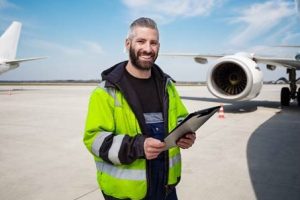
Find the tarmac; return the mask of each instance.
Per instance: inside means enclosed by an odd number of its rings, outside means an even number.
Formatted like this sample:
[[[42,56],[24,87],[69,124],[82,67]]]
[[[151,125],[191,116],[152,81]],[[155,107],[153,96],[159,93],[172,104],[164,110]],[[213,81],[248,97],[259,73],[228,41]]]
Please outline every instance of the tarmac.
[[[300,108],[295,101],[290,106],[281,108],[279,100],[281,85],[264,85],[260,95],[252,101],[235,103],[224,102],[213,97],[204,86],[177,86],[178,90],[186,106],[190,112],[222,104],[224,105],[224,118],[219,118],[218,112],[197,131],[197,138],[193,147],[182,151],[183,168],[181,181],[177,187],[177,192],[179,200],[300,200]],[[96,168],[92,157],[85,147],[82,141],[85,120],[90,93],[96,86],[75,85],[71,86],[43,85],[0,85],[0,199],[11,200],[99,200],[103,199],[96,181]]]

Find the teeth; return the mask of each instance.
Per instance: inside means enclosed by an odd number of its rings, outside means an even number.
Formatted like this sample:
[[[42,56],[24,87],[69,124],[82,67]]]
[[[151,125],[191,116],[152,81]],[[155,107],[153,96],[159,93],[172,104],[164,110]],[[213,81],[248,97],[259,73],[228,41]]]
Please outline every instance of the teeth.
[[[144,59],[151,59],[153,57],[149,56],[140,56]]]

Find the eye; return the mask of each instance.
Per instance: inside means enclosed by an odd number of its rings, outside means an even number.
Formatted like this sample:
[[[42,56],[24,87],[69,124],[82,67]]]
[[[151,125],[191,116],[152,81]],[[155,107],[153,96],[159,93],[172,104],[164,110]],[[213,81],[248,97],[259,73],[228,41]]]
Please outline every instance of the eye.
[[[150,45],[151,44],[153,46],[158,46],[159,44],[159,42],[157,41],[151,41]]]
[[[140,40],[135,41],[139,44],[141,44],[145,43],[145,40],[140,39]]]

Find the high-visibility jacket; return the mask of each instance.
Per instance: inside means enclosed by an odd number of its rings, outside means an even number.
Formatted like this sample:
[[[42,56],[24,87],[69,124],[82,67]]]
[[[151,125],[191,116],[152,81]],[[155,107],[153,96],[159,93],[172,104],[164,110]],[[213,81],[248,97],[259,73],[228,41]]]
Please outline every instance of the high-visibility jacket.
[[[130,198],[131,199],[141,199],[145,197],[147,193],[147,183],[149,175],[143,147],[145,138],[149,136],[144,120],[142,112],[137,98],[130,88],[126,79],[123,75],[127,62],[122,62],[103,72],[102,77],[103,80],[97,88],[91,94],[86,122],[84,137],[84,142],[87,148],[94,156],[97,169],[97,179],[100,188],[104,194],[120,199]],[[155,73],[158,80],[158,84],[161,89],[160,94],[163,101],[163,111],[164,121],[166,125],[166,135],[187,115],[187,111],[180,98],[171,79],[161,71],[159,67],[155,65],[152,69],[152,73]],[[166,151],[167,179],[166,185],[175,185],[179,182],[181,174],[181,159],[179,147],[175,147]]]

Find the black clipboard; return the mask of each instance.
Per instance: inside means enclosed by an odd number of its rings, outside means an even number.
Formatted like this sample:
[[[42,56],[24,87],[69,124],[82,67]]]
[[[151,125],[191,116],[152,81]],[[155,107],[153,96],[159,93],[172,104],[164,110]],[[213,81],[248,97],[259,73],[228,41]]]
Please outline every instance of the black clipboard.
[[[185,134],[189,132],[195,132],[212,116],[220,109],[220,106],[215,106],[217,107],[213,107],[201,110],[191,113],[173,129],[170,133],[164,140],[166,144],[166,146],[164,150],[166,150],[172,147],[177,146],[176,141]]]

